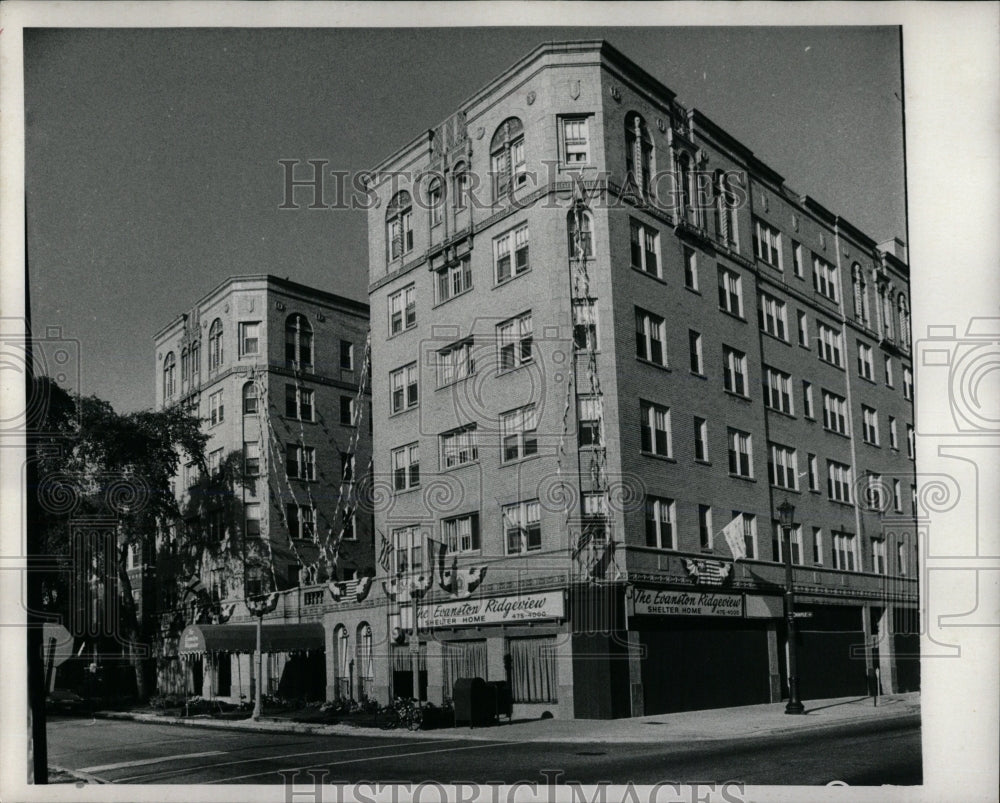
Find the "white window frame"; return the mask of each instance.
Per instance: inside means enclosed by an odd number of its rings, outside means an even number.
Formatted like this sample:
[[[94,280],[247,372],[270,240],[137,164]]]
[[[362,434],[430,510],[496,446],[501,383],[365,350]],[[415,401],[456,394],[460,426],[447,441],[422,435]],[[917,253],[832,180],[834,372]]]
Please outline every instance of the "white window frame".
[[[879,428],[878,419],[878,411],[875,409],[862,404],[862,429],[864,442],[870,445],[876,446],[880,446]]]
[[[534,404],[530,404],[501,413],[499,421],[501,453],[501,463],[508,464],[536,455],[538,451],[537,434],[537,411]],[[510,454],[513,445],[515,454]]]
[[[813,269],[814,287],[817,292],[834,302],[839,304],[839,272],[837,266],[813,254]]]
[[[806,312],[802,310],[797,310],[798,345],[805,348],[810,348],[810,341],[808,323],[808,316]]]
[[[906,425],[907,441],[907,455],[910,460],[915,460],[915,432],[913,426],[909,424]]]
[[[694,420],[695,460],[702,462],[709,462],[708,420],[695,415]]]
[[[479,511],[447,518],[443,520],[441,529],[443,542],[450,552],[458,554],[476,553],[481,551],[481,534],[479,516]]]
[[[733,518],[739,517],[741,521],[742,534],[744,545],[746,549],[746,557],[750,559],[757,559],[758,553],[758,544],[756,515],[735,510],[733,512]]]
[[[593,395],[578,395],[577,403],[578,449],[601,448],[604,444],[603,400],[601,396]],[[587,443],[583,443],[584,423],[590,424],[588,430],[594,432],[594,439]]]
[[[801,523],[790,526],[789,540],[791,548],[792,561],[793,565],[804,565],[804,549],[802,529]],[[780,563],[784,563],[784,536],[783,527],[779,522],[775,522],[777,548],[776,561]]]
[[[640,399],[640,417],[641,425],[640,450],[641,454],[672,458],[672,436],[671,413],[670,408],[665,406]],[[649,449],[644,448],[642,434],[648,430]],[[665,451],[661,451],[657,436],[661,433]]]
[[[528,223],[522,223],[496,237],[493,242],[494,266],[494,280],[497,285],[506,283],[530,270],[529,233]],[[506,259],[506,276],[502,277],[500,272],[502,261]]]
[[[241,357],[248,356],[257,356],[260,352],[260,332],[261,322],[257,321],[242,321],[238,323],[239,343],[239,353]],[[247,345],[253,343],[253,348],[249,349]]]
[[[781,234],[779,230],[755,217],[754,244],[755,257],[780,271],[783,270],[781,247]]]
[[[503,530],[504,554],[509,555],[518,555],[541,550],[542,544],[541,517],[540,503],[536,499],[505,505],[501,509],[501,519]],[[511,534],[516,531],[519,536],[518,549],[511,549]],[[537,538],[533,537],[537,532]]]
[[[393,488],[395,492],[401,492],[420,487],[420,474],[419,441],[392,449],[390,453],[390,463],[393,480]]]
[[[816,527],[812,527],[813,539],[813,562],[817,565],[822,566],[824,563],[823,548],[823,533],[822,528]]]
[[[689,246],[683,246],[684,274],[685,287],[695,291],[699,291],[698,261],[697,256],[697,251]]]
[[[742,280],[741,275],[720,265],[718,271],[719,308],[723,311],[742,319],[744,318],[743,311]]]
[[[442,304],[473,289],[473,282],[471,266],[471,257],[467,254],[455,262],[446,266],[435,272],[435,291],[438,305]]]
[[[589,165],[591,161],[590,156],[590,127],[591,115],[569,115],[560,117],[559,127],[561,160],[564,167],[571,168]]]
[[[727,428],[728,466],[730,476],[753,480],[754,475],[752,434],[744,431],[731,427]]]
[[[803,402],[803,415],[807,418],[815,420],[813,387],[811,382],[805,380],[802,382]]]
[[[770,443],[769,467],[770,484],[775,487],[791,490],[798,491],[798,475],[797,450],[793,448],[774,443]]]
[[[857,538],[855,534],[846,532],[832,531],[832,541],[834,564],[834,568],[843,571],[860,571],[860,567],[857,552]]]
[[[857,341],[858,355],[858,370],[859,376],[868,380],[874,382],[874,373],[873,352],[872,347],[860,341]]]
[[[298,385],[286,384],[286,418],[307,422],[313,422],[315,415],[315,395],[313,389]],[[295,394],[294,410],[293,414],[289,414],[288,409],[288,404],[289,400],[288,393],[288,388],[294,388]],[[308,418],[303,414],[304,410],[308,410]]]
[[[871,543],[872,569],[873,573],[883,575],[887,574],[887,560],[885,538],[872,538]]]
[[[823,388],[823,402],[824,412],[823,423],[826,430],[843,435],[847,435],[847,404],[846,399]]]
[[[286,448],[286,471],[289,478],[310,481],[316,481],[316,470],[315,447],[306,446],[301,443],[287,443]],[[293,471],[288,471],[289,466],[294,466]]]
[[[668,366],[667,346],[665,332],[665,322],[664,317],[635,306],[636,355],[636,359],[664,367]],[[659,344],[661,360],[655,359],[654,351],[654,344]]]
[[[393,549],[392,558],[392,564],[397,575],[415,575],[423,569],[423,546],[424,532],[416,524],[392,529],[391,536]]]
[[[724,383],[724,389],[733,394],[745,398],[749,398],[749,383],[747,355],[742,352],[727,345],[723,345]]]
[[[884,373],[886,386],[891,388],[894,387],[893,364],[891,355],[884,355]]]
[[[209,395],[209,403],[210,413],[209,417],[210,425],[214,426],[224,421],[224,390],[221,389]]]
[[[704,376],[704,367],[702,337],[700,333],[694,330],[689,330],[689,345],[690,367],[691,373],[700,376]]]
[[[891,449],[898,450],[898,433],[896,419],[890,415],[888,418],[889,444]]]
[[[416,362],[403,366],[391,372],[389,377],[390,393],[390,413],[394,414],[412,409],[419,405],[418,367]],[[400,402],[397,406],[397,393]]]
[[[659,232],[651,226],[631,217],[630,222],[630,263],[633,268],[651,276],[662,278],[662,260],[660,254],[660,243]]]
[[[793,246],[792,250],[793,256],[793,272],[795,276],[801,279],[804,278],[804,252],[802,244],[793,241]]]
[[[447,347],[437,352],[438,382],[438,389],[468,378],[475,374],[474,343],[473,339],[466,338]]]
[[[788,342],[787,307],[786,302],[761,291],[760,298],[760,328],[768,334],[775,337],[784,342]]]
[[[839,368],[843,368],[843,334],[839,329],[835,329],[819,321],[817,325],[819,333],[819,356],[821,360]]]
[[[699,530],[699,542],[702,549],[709,550],[713,549],[714,537],[712,518],[712,505],[698,504]]]
[[[388,299],[389,333],[390,337],[416,327],[415,294],[415,285],[411,284],[389,295]],[[395,325],[398,319],[398,327]]]
[[[471,424],[439,435],[441,468],[445,470],[475,463],[479,461],[478,448],[478,436],[476,424]]]
[[[257,538],[261,536],[262,521],[261,516],[262,505],[258,502],[248,502],[244,504],[244,533],[249,538]],[[251,525],[250,522],[256,522],[256,525]]]
[[[852,466],[828,459],[827,464],[828,484],[827,493],[830,500],[847,504],[851,504]]]
[[[769,409],[790,415],[794,415],[794,406],[792,390],[792,376],[771,366],[765,366],[764,389],[764,396],[765,406]]]
[[[650,548],[666,550],[677,550],[677,545],[676,507],[673,499],[657,496],[647,495],[645,501],[645,545]],[[650,543],[652,539],[656,543]]]
[[[497,361],[498,373],[502,373],[516,369],[533,362],[533,325],[532,312],[528,311],[496,325]]]
[[[913,399],[913,379],[912,370],[908,367],[904,366],[903,371],[903,398],[911,402]]]
[[[599,351],[599,327],[597,299],[573,299],[574,348],[578,351]]]
[[[901,484],[898,479],[893,479],[892,494],[893,492],[893,508],[896,513],[902,513],[903,509],[902,505]]]
[[[820,478],[818,472],[818,456],[812,453],[808,453],[807,458],[808,485],[810,491],[821,492]]]

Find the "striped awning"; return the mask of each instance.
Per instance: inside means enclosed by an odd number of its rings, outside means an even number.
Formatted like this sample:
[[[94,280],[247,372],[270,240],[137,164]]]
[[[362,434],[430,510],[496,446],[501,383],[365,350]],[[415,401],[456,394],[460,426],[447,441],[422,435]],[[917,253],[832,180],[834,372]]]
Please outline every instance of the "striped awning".
[[[181,634],[178,646],[178,655],[214,652],[253,653],[256,649],[256,624],[204,625],[188,625]],[[300,623],[296,624],[263,624],[261,638],[262,651],[269,653],[291,652],[299,650],[322,649],[325,645],[325,630],[321,623]]]

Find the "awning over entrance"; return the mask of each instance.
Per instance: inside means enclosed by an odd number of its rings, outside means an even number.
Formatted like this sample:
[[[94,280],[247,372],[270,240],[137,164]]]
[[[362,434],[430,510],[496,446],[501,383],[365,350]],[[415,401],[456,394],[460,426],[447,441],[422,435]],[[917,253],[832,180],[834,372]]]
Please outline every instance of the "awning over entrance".
[[[256,650],[256,624],[207,625],[188,625],[180,635],[178,650],[179,655],[212,652],[252,653]],[[261,637],[262,651],[269,653],[288,652],[298,650],[321,649],[325,646],[325,633],[322,623],[301,623],[297,624],[263,624]]]

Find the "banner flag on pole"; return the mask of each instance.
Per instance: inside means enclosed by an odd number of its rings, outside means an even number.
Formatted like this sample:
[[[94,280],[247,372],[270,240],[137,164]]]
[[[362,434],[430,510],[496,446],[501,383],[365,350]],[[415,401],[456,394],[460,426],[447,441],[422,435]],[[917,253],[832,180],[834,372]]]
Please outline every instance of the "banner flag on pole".
[[[743,515],[739,514],[722,530],[722,534],[725,538],[733,555],[733,560],[745,559],[747,555],[745,543],[743,539]]]

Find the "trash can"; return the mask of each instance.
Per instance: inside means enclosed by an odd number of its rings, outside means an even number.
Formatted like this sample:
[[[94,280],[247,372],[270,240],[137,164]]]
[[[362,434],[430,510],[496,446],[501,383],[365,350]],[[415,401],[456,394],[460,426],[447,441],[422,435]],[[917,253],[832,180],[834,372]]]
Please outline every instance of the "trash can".
[[[506,716],[509,722],[511,722],[513,706],[512,694],[509,683],[505,680],[488,682],[488,686],[493,686],[496,712],[496,717]]]
[[[472,727],[479,725],[490,724],[496,721],[496,701],[494,688],[482,678],[460,678],[455,681],[453,688],[453,698],[455,725],[466,722]]]

